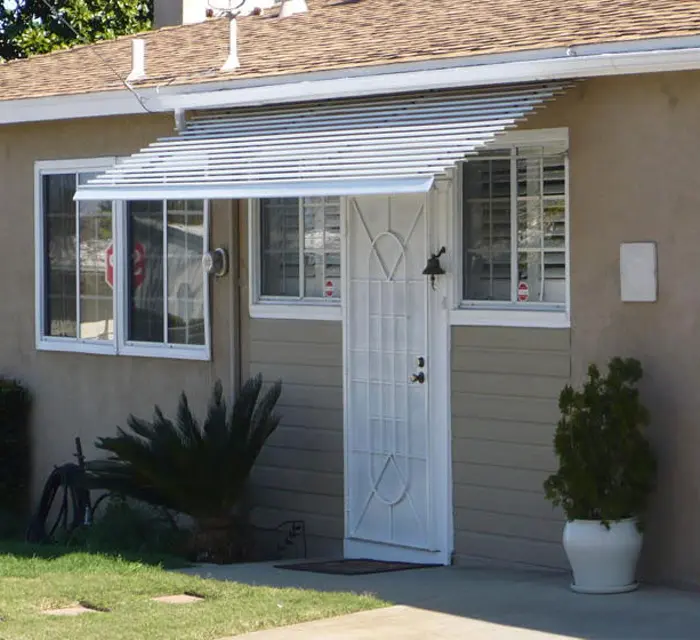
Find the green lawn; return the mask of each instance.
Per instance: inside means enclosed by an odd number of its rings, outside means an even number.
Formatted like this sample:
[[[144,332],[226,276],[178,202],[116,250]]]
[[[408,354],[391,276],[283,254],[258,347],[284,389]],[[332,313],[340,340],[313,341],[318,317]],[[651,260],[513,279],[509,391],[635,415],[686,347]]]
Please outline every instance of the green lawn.
[[[164,570],[162,565],[95,554],[0,543],[0,640],[214,640],[222,637],[384,606],[382,602],[368,595],[259,587],[201,579]],[[76,617],[59,618],[41,614],[45,610],[78,604],[101,610]],[[197,594],[205,601],[184,605],[175,605],[153,602],[151,597],[184,593]]]

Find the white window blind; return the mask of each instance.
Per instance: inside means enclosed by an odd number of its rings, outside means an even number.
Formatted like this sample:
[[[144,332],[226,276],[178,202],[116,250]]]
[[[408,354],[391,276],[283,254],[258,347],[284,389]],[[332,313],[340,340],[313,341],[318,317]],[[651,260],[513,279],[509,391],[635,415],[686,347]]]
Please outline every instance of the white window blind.
[[[505,302],[523,305],[539,305],[562,306],[566,304],[567,287],[566,256],[566,152],[560,148],[544,146],[518,146],[505,150],[489,151],[466,163],[463,176],[464,286],[464,300],[470,302]]]

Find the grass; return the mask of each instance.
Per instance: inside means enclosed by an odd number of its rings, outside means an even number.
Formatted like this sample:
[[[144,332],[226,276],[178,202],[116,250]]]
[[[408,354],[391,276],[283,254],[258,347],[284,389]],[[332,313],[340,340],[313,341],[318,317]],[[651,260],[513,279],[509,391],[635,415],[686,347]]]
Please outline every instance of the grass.
[[[385,604],[369,595],[319,592],[297,589],[282,589],[208,580],[166,571],[165,566],[176,566],[174,561],[146,557],[139,560],[100,554],[92,554],[57,548],[0,543],[0,640],[51,640],[73,638],[83,640],[211,640],[258,630],[380,607]],[[78,604],[95,608],[98,612],[70,618],[46,616],[41,611]],[[151,597],[187,593],[203,597],[204,601],[184,606],[152,602]]]

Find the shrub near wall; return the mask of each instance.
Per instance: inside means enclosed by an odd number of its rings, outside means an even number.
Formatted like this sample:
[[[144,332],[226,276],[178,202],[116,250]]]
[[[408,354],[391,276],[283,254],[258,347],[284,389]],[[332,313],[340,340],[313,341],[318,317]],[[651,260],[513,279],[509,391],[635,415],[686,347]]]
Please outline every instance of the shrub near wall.
[[[30,391],[16,380],[0,378],[0,534],[6,534],[23,520],[28,511],[29,489],[31,468],[29,423],[32,400]]]

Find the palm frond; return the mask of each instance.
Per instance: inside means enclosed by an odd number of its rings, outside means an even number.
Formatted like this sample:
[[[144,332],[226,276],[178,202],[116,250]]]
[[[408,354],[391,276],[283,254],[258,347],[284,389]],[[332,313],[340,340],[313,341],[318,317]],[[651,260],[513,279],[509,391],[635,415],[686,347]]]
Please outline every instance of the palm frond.
[[[191,410],[185,393],[181,393],[175,422],[169,420],[157,405],[151,422],[130,415],[127,420],[128,431],[118,427],[116,436],[99,438],[96,443],[97,448],[107,453],[109,458],[90,464],[88,475],[90,482],[94,486],[199,518],[215,518],[228,516],[243,495],[250,472],[264,444],[281,420],[273,411],[281,393],[281,382],[276,382],[261,396],[263,380],[260,374],[247,381],[240,390],[229,415],[220,381],[215,384],[204,422],[200,425]]]

